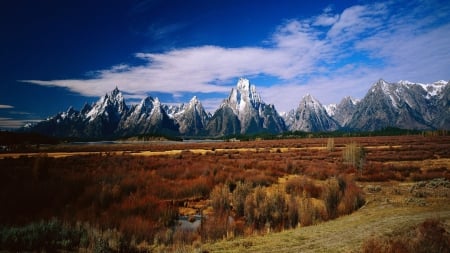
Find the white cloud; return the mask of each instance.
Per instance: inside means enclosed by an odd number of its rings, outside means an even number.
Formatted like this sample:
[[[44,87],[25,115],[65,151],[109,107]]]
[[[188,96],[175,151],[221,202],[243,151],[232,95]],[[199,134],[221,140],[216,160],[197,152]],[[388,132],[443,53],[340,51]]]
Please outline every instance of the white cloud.
[[[0,109],[10,109],[14,108],[14,106],[8,105],[4,105],[0,104]]]
[[[26,120],[14,119],[10,118],[0,117],[0,129],[13,129],[23,127],[28,123],[38,122],[42,120]]]
[[[336,14],[334,15],[330,15],[330,13],[325,13],[316,17],[316,18],[313,24],[315,26],[330,26],[334,24],[338,21],[339,17],[340,16]]]
[[[214,111],[218,109],[218,106],[222,103],[225,98],[210,98],[208,99],[202,99],[201,102],[204,108],[207,112],[214,113]]]
[[[160,92],[176,94],[191,93],[225,93],[224,98],[228,92],[233,82],[240,76],[252,76],[265,75],[280,80],[269,87],[262,87],[255,83],[266,101],[275,104],[278,110],[283,111],[296,106],[305,93],[310,93],[324,103],[339,102],[345,94],[360,98],[374,82],[381,78],[391,81],[406,79],[414,81],[429,82],[441,79],[450,79],[450,36],[450,31],[448,6],[429,11],[429,2],[413,1],[401,9],[393,2],[351,6],[340,13],[334,13],[331,8],[326,8],[322,14],[303,20],[289,20],[279,26],[271,37],[268,47],[252,47],[230,48],[209,45],[171,50],[163,53],[137,53],[135,56],[147,62],[139,66],[118,65],[108,69],[94,72],[93,76],[86,79],[56,80],[24,80],[39,85],[65,87],[74,92],[89,96],[100,96],[117,86],[131,97],[139,97],[152,92]],[[217,107],[221,100],[213,99],[202,103],[208,103],[208,108]]]

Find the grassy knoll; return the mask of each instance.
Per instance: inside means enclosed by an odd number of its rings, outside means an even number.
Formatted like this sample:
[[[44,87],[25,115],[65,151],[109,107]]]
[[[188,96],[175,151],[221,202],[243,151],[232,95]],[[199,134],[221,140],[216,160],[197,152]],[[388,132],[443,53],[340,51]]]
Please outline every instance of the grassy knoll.
[[[203,249],[212,252],[359,252],[363,242],[373,236],[389,235],[416,225],[429,218],[437,218],[442,220],[446,223],[448,232],[450,225],[450,188],[443,187],[434,189],[426,188],[428,197],[419,196],[415,190],[411,191],[415,183],[383,183],[375,187],[365,184],[368,203],[355,213],[313,226],[299,228],[278,233],[273,233],[262,236],[254,236],[220,241],[215,243],[203,245]],[[377,188],[379,192],[370,192],[372,188]]]

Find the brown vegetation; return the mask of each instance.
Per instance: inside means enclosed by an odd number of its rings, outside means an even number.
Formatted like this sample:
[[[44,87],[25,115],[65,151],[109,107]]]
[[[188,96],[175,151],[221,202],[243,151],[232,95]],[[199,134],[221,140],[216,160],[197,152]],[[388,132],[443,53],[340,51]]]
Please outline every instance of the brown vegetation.
[[[365,241],[363,245],[363,253],[377,253],[381,252],[392,253],[413,253],[428,253],[433,252],[446,253],[450,252],[450,233],[446,229],[444,224],[437,219],[429,219],[416,226],[404,231],[397,231],[396,234],[389,237],[374,237]]]
[[[133,241],[134,245],[192,243],[202,240],[214,240],[237,235],[246,235],[310,225],[352,213],[364,204],[363,194],[355,181],[416,181],[438,177],[450,178],[450,138],[445,136],[433,137],[403,136],[399,137],[375,137],[262,141],[232,143],[144,144],[128,145],[76,146],[48,147],[45,154],[21,154],[19,158],[10,158],[5,155],[0,160],[0,225],[5,226],[18,226],[55,217],[68,223],[87,222],[100,230],[117,229],[129,244]],[[202,225],[194,231],[180,231],[177,223],[178,215],[185,215],[184,209],[202,216]],[[52,156],[53,152],[98,152],[56,158]],[[173,154],[147,155],[147,151],[157,152],[179,150]],[[361,153],[356,153],[351,150],[364,151],[364,162],[361,163]],[[353,144],[356,148],[349,150]]]

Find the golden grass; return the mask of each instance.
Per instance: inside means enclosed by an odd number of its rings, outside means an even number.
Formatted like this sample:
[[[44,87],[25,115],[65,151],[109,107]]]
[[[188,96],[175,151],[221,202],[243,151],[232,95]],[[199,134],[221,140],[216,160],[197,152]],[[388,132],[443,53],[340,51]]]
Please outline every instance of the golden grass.
[[[363,241],[375,235],[389,235],[396,231],[413,226],[429,218],[438,218],[450,223],[450,196],[442,198],[435,198],[431,197],[424,199],[427,205],[423,206],[406,202],[412,196],[408,193],[412,183],[381,183],[382,192],[374,193],[367,193],[368,204],[353,214],[330,221],[307,227],[302,227],[292,230],[260,236],[254,236],[221,241],[202,245],[202,249],[212,252],[356,252],[360,251]]]

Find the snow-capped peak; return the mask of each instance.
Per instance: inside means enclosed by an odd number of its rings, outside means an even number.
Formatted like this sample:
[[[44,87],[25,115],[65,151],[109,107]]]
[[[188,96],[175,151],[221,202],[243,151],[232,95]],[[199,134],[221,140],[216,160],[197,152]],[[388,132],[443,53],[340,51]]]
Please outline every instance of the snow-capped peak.
[[[449,81],[441,80],[434,82],[434,84],[439,85],[445,85],[449,83]]]
[[[336,114],[337,104],[330,104],[328,105],[324,105],[324,107],[326,111],[329,116],[334,116],[335,112]]]
[[[410,85],[414,84],[414,83],[407,80],[401,80],[397,83],[404,85]]]
[[[237,84],[236,88],[233,88],[228,99],[223,105],[229,105],[237,115],[247,110],[248,106],[249,107],[257,108],[263,102],[260,96],[257,92],[255,86],[250,84],[249,80],[244,78],[240,78]]]
[[[193,96],[189,103],[191,105],[196,105],[200,103],[199,98],[198,100],[197,96]]]
[[[308,92],[303,98],[301,102],[301,104],[303,104],[308,107],[315,108],[317,108],[322,107],[321,103],[311,95]]]
[[[251,89],[250,88],[250,81],[248,79],[244,78],[240,78],[237,84],[237,88],[239,91],[243,91]]]
[[[90,121],[92,121],[99,115],[104,114],[108,114],[107,109],[112,107],[116,109],[113,110],[117,110],[117,113],[122,114],[126,112],[127,108],[124,98],[122,94],[118,88],[117,87],[111,92],[104,95],[93,107],[86,115],[87,118],[90,118]]]
[[[442,89],[448,82],[444,80],[440,80],[432,83],[431,84],[417,83],[412,82],[403,80],[399,80],[398,84],[403,85],[408,87],[408,88],[414,85],[418,85],[422,87],[427,93],[426,94],[426,98],[428,98],[428,99],[439,94]]]

